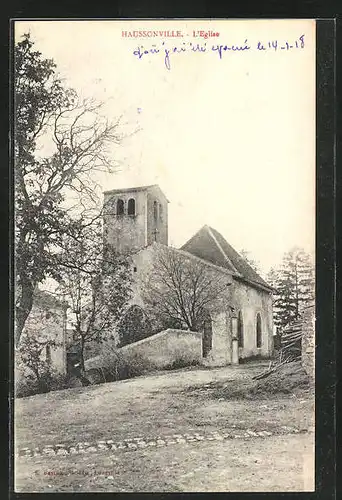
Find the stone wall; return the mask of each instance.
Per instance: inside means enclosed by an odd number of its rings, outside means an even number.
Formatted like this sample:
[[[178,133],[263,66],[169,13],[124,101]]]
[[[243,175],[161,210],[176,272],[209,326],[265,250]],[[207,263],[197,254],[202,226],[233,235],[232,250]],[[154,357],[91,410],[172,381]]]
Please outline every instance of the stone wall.
[[[314,380],[315,374],[315,310],[314,303],[304,309],[302,313],[302,363],[303,367],[309,376]]]
[[[231,344],[232,340],[231,329],[231,319],[229,313],[225,310],[224,310],[215,314],[212,313],[212,349],[207,358],[203,359],[203,364],[210,366],[223,366],[231,363],[232,353]]]
[[[243,328],[244,346],[239,348],[239,355],[240,359],[258,355],[266,358],[271,356],[273,352],[273,307],[271,294],[238,280],[233,280],[231,276],[227,276],[227,285],[232,284],[227,289],[224,299],[209,310],[212,320],[212,351],[204,361],[205,365],[218,366],[230,364],[232,355],[231,312],[231,307],[235,308],[235,314],[241,311],[243,319]],[[144,307],[139,292],[141,282],[153,266],[154,252],[158,251],[159,245],[155,244],[143,249],[134,256],[135,273],[134,298],[132,302]],[[262,340],[260,349],[256,345],[256,319],[258,312],[261,316]]]
[[[146,206],[147,200],[145,191],[131,192],[118,193],[114,195],[110,193],[105,193],[104,200],[105,211],[104,220],[104,234],[105,240],[119,252],[124,252],[129,251],[135,248],[142,248],[147,244],[146,225],[146,214],[147,210]],[[135,215],[127,215],[127,211],[128,201],[131,197],[135,199]],[[116,215],[117,200],[122,198],[124,205],[125,215]]]
[[[199,333],[182,330],[168,329],[152,336],[131,344],[124,346],[118,350],[123,353],[127,352],[139,354],[147,358],[159,368],[163,368],[180,358],[190,361],[196,361],[200,362],[202,358],[202,335]]]
[[[237,315],[241,311],[243,322],[243,347],[239,347],[239,358],[245,358],[258,355],[264,357],[268,357],[272,355],[273,349],[273,311],[272,298],[271,294],[258,289],[239,281],[235,281],[232,290],[231,302]],[[258,312],[261,318],[261,347],[258,348],[256,342],[256,321]]]
[[[56,345],[50,348],[49,357],[47,357],[47,352],[44,348],[40,357],[43,362],[50,360],[50,365],[53,370],[61,374],[66,374],[66,351],[65,340],[64,317],[64,307],[51,299],[48,294],[38,291],[35,295],[32,309],[28,317],[22,334],[35,338],[43,342],[47,340],[51,340],[55,341]],[[26,376],[32,374],[31,370],[22,365],[19,351],[15,353],[16,377],[18,379]]]
[[[162,193],[159,188],[153,187],[146,189],[137,189],[118,191],[109,191],[104,193],[104,235],[105,241],[111,245],[119,252],[125,252],[140,249],[157,241],[163,244],[167,245],[168,239],[168,206],[166,198]],[[135,215],[128,215],[128,205],[129,199],[135,199]],[[122,200],[124,205],[124,214],[117,214],[117,199]],[[157,202],[157,218],[154,214],[154,202]]]
[[[168,245],[168,205],[167,201],[164,197],[160,195],[160,189],[151,187],[147,193],[147,213],[146,224],[147,240],[147,244],[150,244],[156,241],[164,245]],[[155,219],[154,214],[154,202],[157,202],[157,220]],[[155,236],[155,230],[157,230],[157,234]]]

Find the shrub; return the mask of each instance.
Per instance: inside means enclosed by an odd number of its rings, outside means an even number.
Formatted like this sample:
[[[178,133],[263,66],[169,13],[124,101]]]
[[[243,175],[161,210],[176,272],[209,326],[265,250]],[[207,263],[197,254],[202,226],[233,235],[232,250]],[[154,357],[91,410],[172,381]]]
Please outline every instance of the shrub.
[[[96,361],[96,365],[86,371],[86,375],[89,373],[94,380],[93,383],[108,382],[132,378],[143,375],[156,369],[155,365],[148,360],[145,356],[131,351],[124,351],[107,348],[98,357]],[[98,374],[94,374],[96,370]]]
[[[118,326],[118,332],[120,343],[120,347],[130,344],[152,335],[153,333],[151,324],[145,312],[141,307],[137,305],[132,305],[128,310],[121,320]]]
[[[251,362],[262,360],[269,359],[269,357],[261,355],[262,354],[255,354],[257,355],[252,355],[248,357],[239,359],[239,364],[245,364]]]
[[[25,376],[15,381],[15,397],[18,398],[27,397],[32,395],[37,394],[41,391],[39,391],[38,381],[32,376]]]
[[[70,375],[66,374],[56,373],[51,377],[49,388],[50,391],[60,390],[67,389],[71,387],[71,380]]]
[[[39,380],[31,374],[19,377],[15,382],[15,397],[19,398],[31,396],[37,394],[44,393],[52,391],[65,389],[70,387],[70,379],[68,375],[61,374],[53,372],[46,372],[41,375]]]
[[[174,370],[192,366],[197,366],[200,364],[198,360],[189,355],[181,354],[180,354],[176,356],[176,357],[173,361],[164,367],[164,369],[169,370]]]

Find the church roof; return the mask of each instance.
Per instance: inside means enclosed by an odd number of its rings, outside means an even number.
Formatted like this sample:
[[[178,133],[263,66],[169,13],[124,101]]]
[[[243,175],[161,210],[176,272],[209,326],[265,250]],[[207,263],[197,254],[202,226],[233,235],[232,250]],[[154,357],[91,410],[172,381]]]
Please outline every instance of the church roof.
[[[231,271],[235,277],[271,291],[273,289],[258,274],[248,263],[225,239],[219,232],[209,226],[205,225],[189,240],[180,249],[185,251],[219,266]]]

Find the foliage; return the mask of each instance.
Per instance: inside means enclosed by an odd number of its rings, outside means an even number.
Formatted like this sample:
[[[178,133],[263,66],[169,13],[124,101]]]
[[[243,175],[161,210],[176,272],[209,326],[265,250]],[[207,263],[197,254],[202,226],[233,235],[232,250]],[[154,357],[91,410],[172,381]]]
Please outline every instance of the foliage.
[[[117,132],[118,122],[111,124],[99,114],[100,106],[90,101],[81,101],[74,90],[66,88],[56,73],[56,66],[53,60],[44,58],[40,52],[35,50],[30,35],[26,34],[16,45],[14,57],[15,65],[15,124],[14,131],[16,217],[15,234],[16,260],[16,341],[17,345],[33,304],[33,294],[37,285],[49,277],[59,280],[59,259],[61,239],[64,235],[79,230],[80,222],[71,217],[72,207],[67,208],[67,196],[72,193],[76,198],[74,205],[74,212],[88,213],[85,198],[94,202],[96,184],[94,180],[94,172],[101,170],[111,171],[112,166],[107,157],[110,144],[121,142]]]
[[[48,390],[49,382],[51,375],[51,363],[47,356],[43,357],[45,352],[52,349],[58,345],[56,339],[35,335],[28,335],[25,331],[22,335],[20,346],[17,353],[17,362],[20,369],[21,366],[23,370],[29,369],[36,382],[40,392],[45,392]]]
[[[182,328],[197,332],[202,328],[205,311],[214,308],[218,308],[220,303],[224,298],[228,284],[228,280],[226,275],[217,271],[201,260],[168,247],[159,247],[156,251],[153,267],[143,279],[142,288],[142,298],[149,316],[154,325],[177,324]]]
[[[19,398],[31,396],[37,394],[44,392],[48,392],[58,390],[62,390],[71,387],[70,379],[68,375],[49,371],[44,373],[41,378],[40,384],[35,377],[30,374],[23,377],[17,377],[15,384],[15,397]]]
[[[300,248],[295,247],[288,252],[284,254],[281,266],[277,269],[271,269],[267,278],[270,285],[274,287],[274,320],[275,324],[281,333],[286,326],[299,319],[303,308],[313,300],[315,283],[314,280],[314,268],[311,257]]]
[[[245,399],[250,400],[267,399],[271,399],[293,393],[299,393],[303,391],[308,391],[312,388],[309,378],[299,362],[292,362],[284,365],[265,379],[257,380],[250,378],[246,378],[237,382],[236,380],[232,381],[225,381],[213,382],[205,386],[206,394],[222,400],[241,400]],[[198,386],[189,389],[192,390],[199,390]]]
[[[164,369],[167,370],[174,370],[193,366],[197,366],[200,364],[199,360],[191,356],[182,354],[179,354],[170,364],[166,365]]]
[[[140,376],[155,370],[155,367],[151,361],[141,354],[136,353],[129,351],[124,351],[112,348],[106,347],[98,358],[97,364],[97,369],[101,376],[103,382],[108,382],[132,378]]]
[[[119,345],[121,347],[128,344],[138,341],[151,335],[154,333],[151,323],[143,309],[136,305],[132,305],[126,312],[121,319],[118,325]]]
[[[15,390],[14,388],[15,397],[18,398],[26,397],[41,393],[40,387],[36,377],[31,374],[20,377],[16,377],[15,384]],[[47,392],[46,390],[42,392]]]

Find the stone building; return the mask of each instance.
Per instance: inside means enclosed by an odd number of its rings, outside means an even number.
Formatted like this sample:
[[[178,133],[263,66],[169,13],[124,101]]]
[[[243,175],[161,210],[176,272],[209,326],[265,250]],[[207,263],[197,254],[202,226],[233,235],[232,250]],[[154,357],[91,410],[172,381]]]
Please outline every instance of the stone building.
[[[147,246],[156,241],[166,245],[168,241],[168,201],[158,185],[151,185],[138,188],[122,189],[107,191],[104,194],[104,226],[105,238],[109,242],[120,252],[128,252],[140,249]]]
[[[204,364],[215,365],[236,364],[240,359],[254,356],[269,357],[273,351],[273,326],[272,289],[228,243],[218,231],[205,225],[180,248],[172,250],[187,259],[196,259],[227,279],[227,290],[223,301],[208,310],[208,320],[202,339]],[[134,302],[143,308],[139,290],[140,279],[153,265],[157,250],[168,246],[168,201],[157,184],[143,187],[108,191],[104,193],[104,240],[120,252],[129,252],[132,256],[135,281],[135,293]]]
[[[67,304],[58,299],[52,294],[37,288],[34,293],[33,307],[27,320],[22,335],[23,340],[25,336],[33,337],[43,344],[43,348],[40,357],[42,361],[47,363],[53,371],[62,374],[66,374],[66,314]],[[17,379],[31,372],[29,369],[24,367],[20,361],[20,344],[19,350],[16,354],[16,377]],[[54,345],[44,345],[46,340],[54,341]]]

